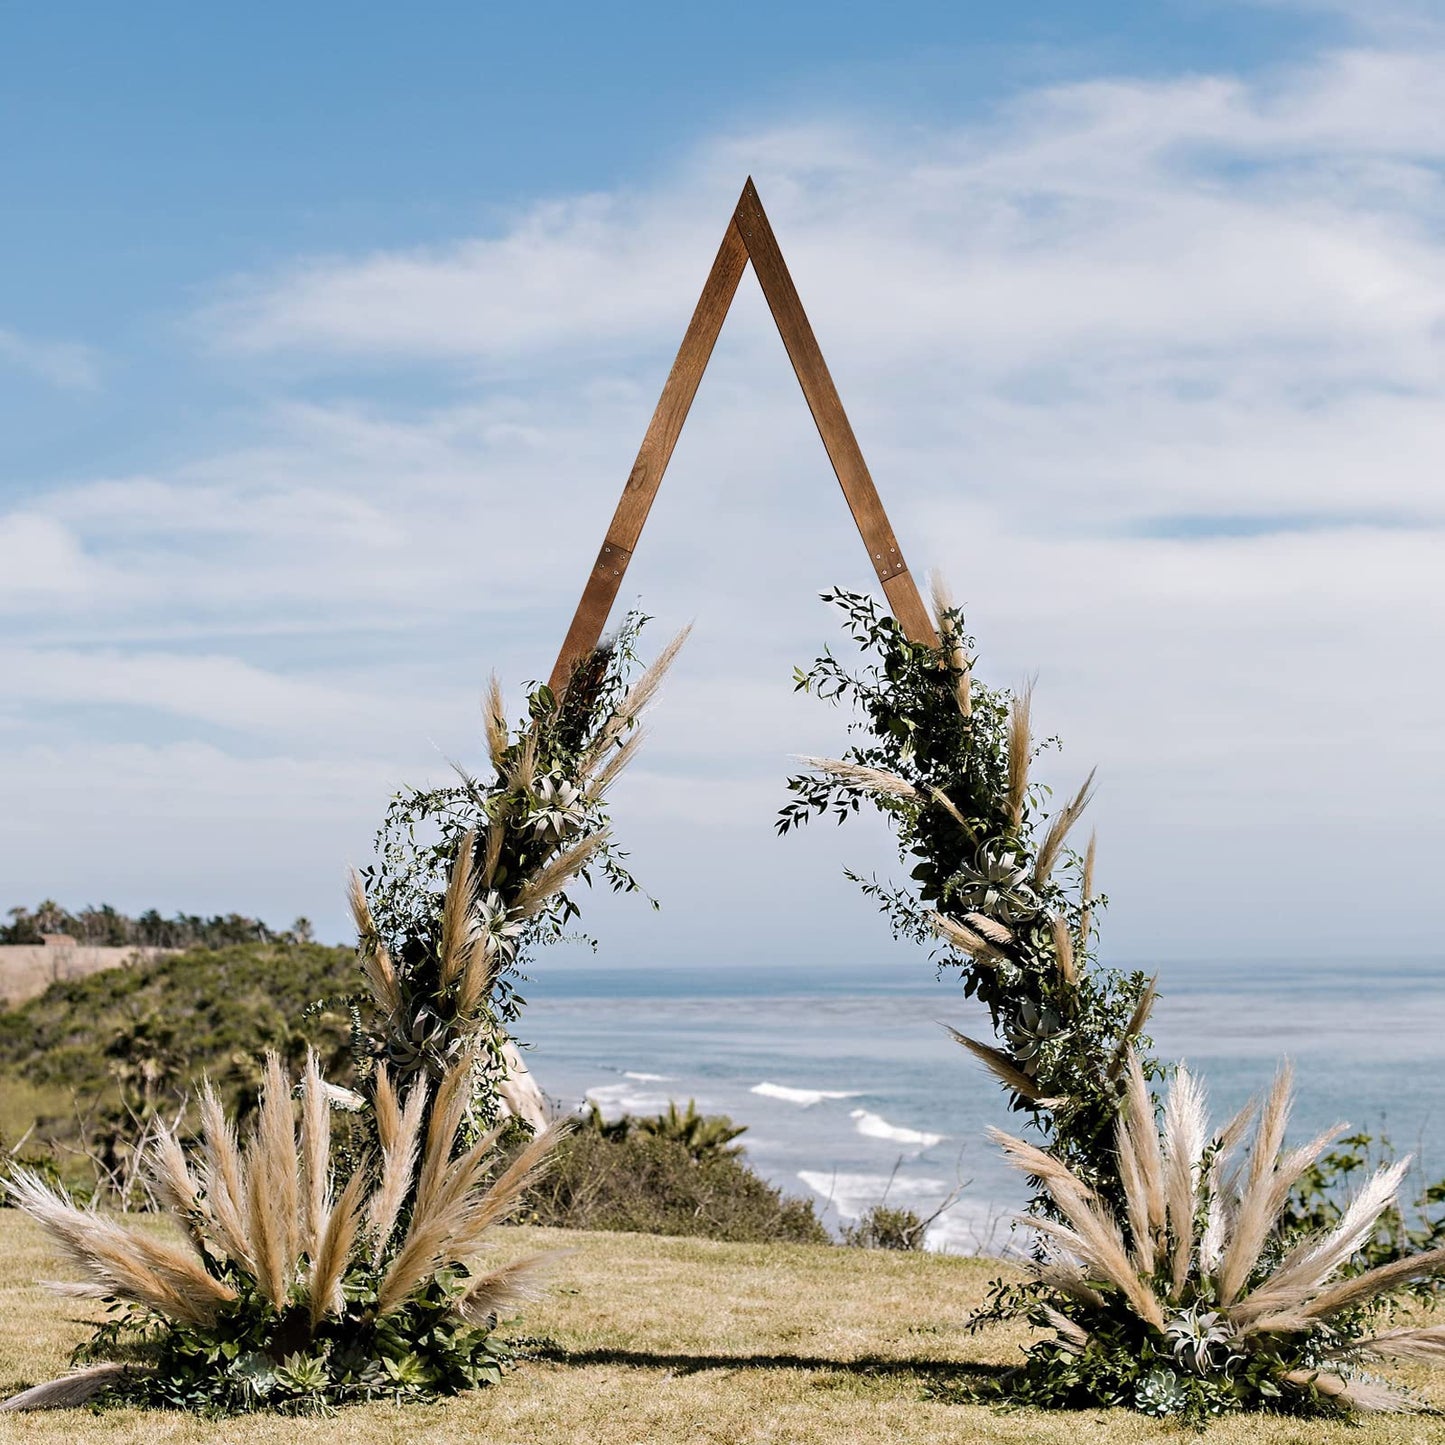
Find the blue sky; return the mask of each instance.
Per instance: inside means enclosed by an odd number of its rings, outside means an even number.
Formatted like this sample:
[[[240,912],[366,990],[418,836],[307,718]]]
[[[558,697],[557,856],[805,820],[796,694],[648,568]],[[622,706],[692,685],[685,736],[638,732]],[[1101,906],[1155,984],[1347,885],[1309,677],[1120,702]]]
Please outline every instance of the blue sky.
[[[54,405],[41,383],[0,401],[9,457],[41,469],[146,460],[213,430],[240,379],[196,370],[173,325],[227,276],[272,268],[301,255],[414,244],[491,230],[538,197],[644,184],[711,134],[797,117],[839,115],[893,130],[978,116],[1018,87],[1123,69],[1140,76],[1223,66],[1255,70],[1342,29],[1328,15],[1198,0],[1084,6],[1052,4],[732,5],[724,15],[698,6],[250,5],[224,13],[188,5],[18,7],[6,16],[0,67],[0,180],[11,221],[0,237],[7,328],[104,353],[109,363],[86,408]],[[47,368],[85,365],[58,353]]]
[[[1069,743],[1060,782],[1095,761],[1119,955],[1438,949],[1420,910],[1339,914],[1337,872],[1390,867],[1402,895],[1435,887],[1445,777],[1436,746],[1445,694],[1422,661],[1438,650],[1445,263],[1437,92],[1445,35],[1430,9],[1197,2],[1188,4],[631,7],[251,6],[227,16],[174,5],[17,10],[0,23],[0,604],[0,874],[6,898],[311,915],[341,936],[340,870],[360,857],[390,788],[474,751],[475,696],[493,665],[513,684],[545,671],[739,184],[755,173],[915,571],[940,565],[972,611],[992,678],[1041,673],[1040,710]],[[619,829],[666,908],[660,919],[605,904],[599,924],[613,958],[889,952],[836,870],[887,863],[884,839],[831,834],[775,845],[768,834],[790,753],[836,750],[839,720],[788,696],[787,676],[831,635],[815,591],[869,577],[766,314],[747,283],[628,584],[665,627],[696,616],[699,631],[657,720],[654,753],[619,798]],[[1200,897],[1228,905],[1228,928],[1197,929]]]

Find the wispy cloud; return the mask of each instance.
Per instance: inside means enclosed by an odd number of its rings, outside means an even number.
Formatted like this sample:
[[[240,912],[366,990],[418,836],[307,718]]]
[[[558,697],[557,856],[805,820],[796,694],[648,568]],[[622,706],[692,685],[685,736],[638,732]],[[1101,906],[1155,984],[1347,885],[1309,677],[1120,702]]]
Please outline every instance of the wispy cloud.
[[[55,386],[68,389],[91,389],[99,384],[99,368],[97,355],[92,348],[74,343],[39,340],[25,336],[11,329],[0,326],[0,363],[29,373]]]
[[[1391,856],[1401,890],[1433,888],[1445,774],[1436,745],[1445,689],[1427,664],[1442,642],[1440,455],[1445,455],[1445,144],[1434,101],[1445,48],[1426,41],[1340,50],[1261,78],[1106,79],[1027,92],[976,125],[887,132],[837,119],[717,138],[649,187],[539,202],[485,236],[366,256],[321,258],[235,282],[195,321],[198,333],[273,389],[250,443],[165,472],[57,487],[0,524],[20,571],[0,606],[26,618],[24,710],[47,696],[83,713],[143,688],[201,727],[229,716],[274,765],[253,775],[262,790],[307,774],[391,778],[466,748],[472,687],[493,664],[514,678],[545,673],[743,175],[754,172],[914,569],[944,565],[970,610],[998,680],[1042,667],[1041,709],[1071,740],[1070,765],[1105,764],[1100,810],[1125,945],[1167,950],[1199,889],[1228,897],[1255,943],[1306,946],[1298,919],[1316,915],[1343,939],[1330,876],[1340,856]],[[832,838],[774,847],[759,809],[794,753],[837,748],[838,719],[785,692],[789,666],[813,654],[828,624],[809,596],[819,585],[868,583],[863,557],[768,318],[746,282],[628,580],[655,613],[702,623],[663,709],[627,836],[639,865],[695,932],[704,913],[725,933],[729,901],[698,881],[697,857],[779,920],[835,857]],[[332,879],[334,864],[290,836],[276,842],[288,878]],[[387,400],[375,377],[406,376],[408,398],[440,367],[447,389],[432,406]],[[357,798],[346,825],[359,846],[378,799]],[[837,947],[858,948],[852,915],[823,927]],[[394,725],[347,728],[348,713],[389,708]],[[325,400],[304,399],[297,366],[326,378]],[[679,808],[695,831],[686,862],[674,846]],[[230,807],[231,765],[217,770],[216,817]],[[40,770],[44,740],[10,728]],[[1371,787],[1341,788],[1370,759]],[[197,754],[186,777],[204,791],[205,760]],[[883,859],[879,840],[848,853]]]

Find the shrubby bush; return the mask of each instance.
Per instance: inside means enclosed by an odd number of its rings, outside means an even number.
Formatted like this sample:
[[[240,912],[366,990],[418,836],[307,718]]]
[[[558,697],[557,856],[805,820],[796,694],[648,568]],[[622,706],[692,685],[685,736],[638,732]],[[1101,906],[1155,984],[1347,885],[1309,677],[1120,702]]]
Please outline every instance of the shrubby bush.
[[[912,1210],[880,1203],[871,1207],[858,1218],[841,1229],[842,1243],[851,1247],[900,1251],[918,1251],[924,1248],[928,1222]]]
[[[538,1181],[526,1200],[523,1217],[528,1222],[554,1227],[703,1237],[738,1242],[829,1243],[829,1237],[810,1200],[787,1197],[752,1170],[733,1141],[744,1130],[724,1116],[701,1116],[690,1103],[686,1113],[675,1109],[651,1119],[626,1116],[608,1123],[595,1110],[586,1123],[559,1145],[548,1173]]]

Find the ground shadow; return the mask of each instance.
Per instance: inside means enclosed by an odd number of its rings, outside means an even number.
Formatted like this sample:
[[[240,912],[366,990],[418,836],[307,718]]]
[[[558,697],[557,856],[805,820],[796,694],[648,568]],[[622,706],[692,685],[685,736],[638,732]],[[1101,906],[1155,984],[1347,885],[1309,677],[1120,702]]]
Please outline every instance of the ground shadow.
[[[528,1341],[518,1352],[523,1358],[573,1366],[616,1365],[645,1369],[658,1369],[681,1375],[720,1370],[811,1370],[879,1377],[910,1378],[929,1383],[957,1387],[1000,1381],[1013,1367],[990,1363],[865,1357],[850,1360],[785,1353],[740,1355],[674,1353],[611,1348],[569,1349],[551,1340]]]

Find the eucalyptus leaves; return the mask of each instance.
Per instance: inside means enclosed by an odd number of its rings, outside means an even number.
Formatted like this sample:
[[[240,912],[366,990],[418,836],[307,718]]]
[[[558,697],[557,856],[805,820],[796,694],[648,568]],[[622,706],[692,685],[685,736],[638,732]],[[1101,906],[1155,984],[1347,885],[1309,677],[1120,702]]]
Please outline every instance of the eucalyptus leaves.
[[[823,596],[842,610],[853,639],[873,660],[851,673],[828,652],[794,678],[797,687],[830,701],[851,703],[860,715],[851,729],[866,738],[839,759],[810,759],[812,772],[789,779],[792,798],[778,820],[781,833],[830,812],[841,822],[867,802],[883,812],[895,829],[914,886],[910,890],[857,879],[888,915],[897,934],[928,945],[947,943],[946,964],[961,970],[966,996],[977,996],[987,1007],[999,1046],[955,1034],[1004,1084],[1014,1108],[1029,1113],[1059,1156],[1110,1199],[1119,1197],[1108,1154],[1124,1050],[1139,1041],[1154,994],[1147,976],[1104,968],[1094,958],[1094,917],[1106,900],[1093,888],[1093,843],[1080,855],[1068,841],[1091,796],[1092,776],[1066,804],[1047,813],[1048,791],[1030,781],[1030,764],[1042,746],[1032,736],[1029,692],[1015,696],[984,686],[974,677],[973,639],[964,632],[962,615],[937,591],[934,604],[942,648],[913,644],[868,596],[833,591]]]
[[[9,1196],[39,1223],[84,1278],[65,1290],[109,1301],[113,1316],[76,1355],[79,1372],[15,1396],[4,1409],[48,1409],[102,1396],[222,1414],[260,1408],[302,1412],[369,1398],[425,1399],[497,1381],[508,1352],[493,1334],[501,1311],[529,1295],[542,1261],[531,1258],[488,1270],[480,1264],[487,1229],[504,1219],[547,1160],[559,1131],[545,1127],[506,1156],[500,1146],[514,1127],[500,1106],[512,1056],[506,1030],[523,1004],[513,985],[527,948],[556,936],[577,911],[565,889],[596,865],[616,887],[636,887],[609,846],[607,791],[641,744],[640,718],[683,638],[629,686],[636,618],[619,639],[582,663],[561,699],[538,687],[520,728],[509,730],[495,679],[484,702],[490,781],[461,772],[459,785],[399,796],[381,833],[379,865],[350,884],[364,992],[353,998],[354,1089],[327,1083],[313,1054],[299,1088],[299,1112],[277,1059],[267,1061],[262,1101],[244,1148],[208,1085],[203,1088],[201,1137],[189,1148],[175,1132],[161,1131],[149,1157],[151,1187],[180,1229],[174,1245],[85,1210],[34,1176],[17,1171]],[[347,1112],[345,1138],[333,1141],[332,1108]]]
[[[1040,1132],[1043,1148],[994,1130],[995,1139],[1037,1189],[1026,1223],[1038,1237],[1034,1278],[1021,1286],[1001,1283],[974,1325],[1022,1314],[1047,1330],[1008,1389],[1011,1399],[1049,1405],[1120,1405],[1198,1423],[1228,1409],[1273,1408],[1326,1413],[1416,1409],[1420,1403],[1370,1375],[1369,1362],[1397,1357],[1445,1361],[1445,1326],[1379,1331],[1371,1322],[1393,1289],[1445,1272],[1445,1249],[1432,1249],[1363,1269],[1359,1253],[1394,1202],[1404,1165],[1381,1169],[1324,1229],[1289,1232],[1290,1197],[1343,1127],[1293,1150],[1283,1147],[1290,1097],[1286,1073],[1265,1102],[1247,1161],[1231,1163],[1249,1120],[1243,1115],[1211,1134],[1198,1086],[1183,1068],[1175,1072],[1159,1128],[1147,1080],[1166,1071],[1138,1050],[1155,991],[1151,979],[1102,967],[1095,958],[1094,843],[1075,853],[1068,840],[1090,798],[1092,775],[1065,805],[1047,811],[1048,793],[1029,779],[1035,753],[1028,689],[1012,696],[979,685],[960,613],[935,593],[940,648],[911,643],[868,597],[834,592],[855,641],[875,659],[862,672],[850,673],[828,653],[795,677],[798,688],[859,709],[853,729],[867,739],[840,759],[811,759],[813,772],[791,779],[780,831],[831,811],[841,822],[868,800],[893,823],[915,887],[905,890],[858,878],[904,938],[947,943],[966,990],[986,1004],[997,1042],[953,1035],[997,1077]]]

